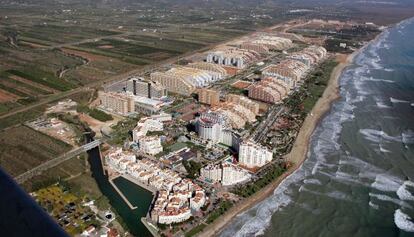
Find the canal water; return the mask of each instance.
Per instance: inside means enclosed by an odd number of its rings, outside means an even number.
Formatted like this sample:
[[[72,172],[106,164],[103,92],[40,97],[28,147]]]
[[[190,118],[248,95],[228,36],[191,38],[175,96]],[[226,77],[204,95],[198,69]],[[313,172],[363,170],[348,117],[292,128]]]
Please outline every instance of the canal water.
[[[128,228],[130,233],[138,237],[151,237],[152,235],[142,223],[141,218],[146,216],[146,214],[153,198],[152,193],[129,181],[121,177],[113,180],[114,183],[118,188],[130,202],[134,206],[138,207],[132,211],[129,207],[118,193],[109,182],[107,177],[103,171],[102,164],[100,158],[99,148],[96,148],[88,152],[89,157],[88,160],[91,166],[92,174],[96,181],[101,191],[109,200],[111,205],[116,211]]]

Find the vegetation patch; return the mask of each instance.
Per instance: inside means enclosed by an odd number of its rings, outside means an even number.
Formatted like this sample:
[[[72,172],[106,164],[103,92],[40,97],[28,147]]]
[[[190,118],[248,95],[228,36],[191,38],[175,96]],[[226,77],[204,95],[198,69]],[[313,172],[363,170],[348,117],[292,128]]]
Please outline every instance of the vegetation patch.
[[[285,172],[286,169],[279,166],[279,165],[273,164],[270,169],[266,171],[266,172],[262,177],[255,181],[251,182],[246,185],[236,187],[232,192],[240,196],[244,197],[248,197],[252,195],[270,183],[278,177]]]
[[[211,212],[206,221],[207,224],[209,224],[213,222],[215,220],[221,216],[228,210],[233,206],[233,204],[232,202],[228,200],[223,200],[225,201],[221,201],[219,206],[212,212]]]
[[[75,88],[76,86],[64,80],[59,79],[54,75],[48,72],[38,69],[31,68],[31,70],[27,69],[23,71],[15,70],[13,69],[7,70],[8,73],[27,79],[40,84],[62,91],[66,91]]]
[[[194,236],[200,232],[204,230],[204,229],[207,225],[204,224],[200,224],[189,231],[185,233],[185,237],[190,237]]]
[[[113,117],[111,115],[104,112],[100,110],[95,108],[91,109],[88,106],[84,105],[78,105],[77,109],[77,113],[78,112],[84,113],[89,115],[93,118],[103,122],[109,121],[113,120]]]

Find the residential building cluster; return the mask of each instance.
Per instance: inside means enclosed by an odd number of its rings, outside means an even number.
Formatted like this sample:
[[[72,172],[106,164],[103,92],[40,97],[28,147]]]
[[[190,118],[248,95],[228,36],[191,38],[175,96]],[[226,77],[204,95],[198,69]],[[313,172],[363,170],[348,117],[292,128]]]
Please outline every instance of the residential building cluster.
[[[252,177],[251,176],[248,171],[228,161],[226,161],[216,164],[211,164],[204,167],[200,170],[200,175],[205,181],[213,183],[216,182],[220,182],[224,186],[234,185],[248,180]]]
[[[188,147],[184,147],[180,149],[179,150],[168,153],[168,154],[161,157],[160,156],[160,161],[162,162],[170,168],[174,168],[182,164],[182,161],[188,161],[196,158],[197,157],[197,153],[196,153],[189,148]]]
[[[237,95],[230,94],[226,96],[225,102],[219,102],[219,92],[211,89],[203,89],[199,91],[199,101],[202,103],[211,105],[211,112],[218,114],[225,119],[228,125],[233,128],[238,129],[243,128],[246,123],[252,123],[256,121],[256,117],[259,112],[259,104],[256,103],[245,97]]]
[[[257,100],[269,103],[273,103],[274,104],[279,102],[285,98],[290,90],[290,87],[285,83],[274,78],[270,77],[262,79],[262,80],[258,83],[251,85],[248,89],[248,97]]]
[[[323,47],[313,45],[306,48],[300,52],[293,53],[288,56],[288,58],[294,59],[300,61],[310,67],[310,66],[314,65],[318,63],[325,58],[327,54],[327,50]]]
[[[211,112],[202,113],[200,117],[197,118],[196,125],[196,130],[201,140],[205,141],[213,144],[222,143],[229,146],[233,146],[234,139],[233,138],[233,134],[227,122],[225,117],[221,114],[209,111]]]
[[[245,97],[232,94],[226,95],[226,102],[222,102],[211,108],[211,110],[203,113],[196,119],[196,131],[203,142],[214,144],[221,143],[236,149],[238,148],[239,139],[239,135],[235,134],[232,129],[240,129],[244,127],[246,123],[252,123],[256,121],[256,117],[259,113],[259,104]]]
[[[208,86],[217,81],[224,79],[227,75],[224,69],[217,65],[213,64],[209,65],[205,63],[197,63],[186,66],[174,67],[165,72],[155,72],[150,75],[152,81],[157,82],[164,86],[167,90],[178,94],[185,95],[189,95],[194,92],[196,88],[200,88]]]
[[[107,111],[119,114],[125,116],[135,113],[140,112],[146,114],[153,114],[158,112],[162,109],[160,108],[165,105],[165,102],[141,96],[136,96],[130,92],[113,92],[111,91],[107,92],[103,91],[99,91],[98,96],[100,102],[100,106]]]
[[[160,99],[166,96],[167,96],[167,91],[165,87],[164,87],[159,83],[148,81],[142,78],[138,78],[132,77],[134,78],[129,79],[126,83],[125,91],[130,92],[134,95],[148,98],[153,99]]]
[[[256,116],[252,111],[240,104],[235,103],[231,102],[224,102],[219,104],[219,105],[212,108],[211,109],[212,111],[216,113],[221,114],[225,117],[231,127],[235,129],[239,129],[243,128],[246,124],[247,123],[252,123],[256,121]]]
[[[227,94],[226,97],[226,101],[231,103],[238,104],[244,107],[249,110],[256,115],[259,115],[259,111],[260,107],[258,103],[253,101],[248,98],[244,96],[232,94]]]
[[[125,116],[135,111],[135,107],[134,98],[131,96],[127,94],[114,92],[109,92],[99,91],[98,93],[98,97],[100,101],[100,105],[108,111],[123,115]]]
[[[233,47],[228,46],[221,49],[217,49],[216,51],[212,51],[207,54],[206,61],[210,63],[227,66],[234,67],[241,69],[256,61],[260,59],[260,54],[255,51],[251,50]]]
[[[262,167],[273,159],[273,154],[271,150],[270,150],[266,147],[252,141],[244,141],[240,143],[239,150],[239,164],[240,164],[249,168]]]
[[[254,38],[244,42],[240,45],[240,48],[248,50],[252,50],[257,52],[261,54],[267,54],[271,51],[278,50],[285,50],[291,48],[293,45],[292,41],[289,39],[276,36],[271,34],[262,33],[260,34]]]
[[[220,95],[219,91],[216,90],[203,88],[198,91],[198,101],[201,103],[209,105],[214,106],[218,105],[220,101]]]
[[[158,164],[150,160],[137,160],[135,156],[128,152],[123,151],[119,148],[111,150],[105,158],[106,162],[110,168],[122,174],[127,174],[138,182],[151,187],[157,190],[158,194],[153,207],[150,213],[151,219],[155,222],[163,224],[179,223],[189,219],[193,213],[198,211],[206,203],[207,199],[205,192],[200,186],[187,179],[183,179],[175,172],[169,169],[161,169]]]
[[[278,64],[270,65],[262,71],[262,80],[259,82],[252,85],[248,88],[248,96],[251,98],[269,103],[277,103],[284,99],[288,94],[290,90],[298,86],[301,80],[304,79],[310,68],[325,58],[327,51],[323,47],[317,46],[311,46],[306,48],[300,52],[294,53],[288,56],[288,59],[282,61]]]
[[[163,122],[171,121],[171,115],[167,114],[162,114],[158,115],[155,115],[151,117],[145,117],[141,118],[138,122],[136,127],[132,130],[133,137],[133,141],[139,145],[139,150],[144,153],[151,155],[155,155],[163,151],[163,148],[161,144],[161,137],[157,135],[148,136],[147,133],[150,132],[157,132],[163,131],[164,127]]]

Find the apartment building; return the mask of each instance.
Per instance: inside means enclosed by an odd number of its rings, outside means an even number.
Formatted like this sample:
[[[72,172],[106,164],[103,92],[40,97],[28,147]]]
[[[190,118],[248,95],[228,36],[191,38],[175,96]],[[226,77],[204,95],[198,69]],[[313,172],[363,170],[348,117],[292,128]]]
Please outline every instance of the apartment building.
[[[259,104],[247,98],[248,97],[233,94],[230,94],[226,95],[226,101],[229,102],[236,104],[238,104],[248,109],[256,115],[258,115],[260,106]]]
[[[124,116],[129,114],[135,111],[135,104],[134,97],[128,94],[123,93],[98,91],[98,97],[100,102],[100,106],[107,110]]]
[[[163,148],[161,144],[161,140],[159,136],[144,136],[146,137],[142,137],[138,140],[139,142],[139,150],[144,153],[147,154],[151,155],[155,155],[163,151]]]
[[[220,182],[224,186],[234,185],[248,180],[252,177],[246,170],[226,161],[221,163],[215,164],[211,164],[204,167],[200,170],[200,176],[208,182],[213,182],[211,183]]]
[[[163,97],[167,96],[167,91],[165,87],[164,87],[159,83],[154,82],[145,80],[145,79],[140,77],[136,78],[135,77],[130,79],[126,82],[126,91],[130,92],[137,96],[140,96],[153,99],[159,99]]]
[[[258,83],[251,85],[248,89],[248,97],[257,100],[273,104],[281,102],[287,95],[289,91],[289,86],[282,81],[278,80],[279,79],[271,78],[269,77],[264,79]]]
[[[210,89],[204,89],[204,88],[198,90],[198,98],[199,102],[205,104],[209,105],[214,106],[218,105],[220,101],[220,94],[218,91]]]
[[[262,167],[273,159],[273,156],[272,151],[265,147],[252,141],[245,141],[240,143],[239,152],[239,162],[240,164],[249,168],[260,167]]]
[[[239,68],[244,68],[248,65],[256,61],[260,58],[260,54],[259,53],[252,50],[248,50],[239,48],[232,47],[228,47],[221,50],[213,51],[208,53],[206,59],[207,63],[216,63],[214,64],[229,66]]]
[[[267,67],[262,71],[262,75],[264,78],[269,77],[277,78],[278,79],[289,85],[290,89],[296,87],[298,82],[302,79],[303,79],[307,72],[309,68],[307,65],[297,60],[287,59],[288,60],[281,61],[279,64],[271,65]]]

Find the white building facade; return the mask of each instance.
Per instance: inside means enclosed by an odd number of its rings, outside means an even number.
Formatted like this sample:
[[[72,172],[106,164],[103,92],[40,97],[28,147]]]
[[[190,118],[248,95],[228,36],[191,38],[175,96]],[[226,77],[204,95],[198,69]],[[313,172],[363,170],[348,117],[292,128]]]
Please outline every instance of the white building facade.
[[[249,168],[260,167],[266,164],[271,161],[273,157],[273,153],[267,148],[251,141],[245,141],[240,143],[239,152],[239,163]]]

